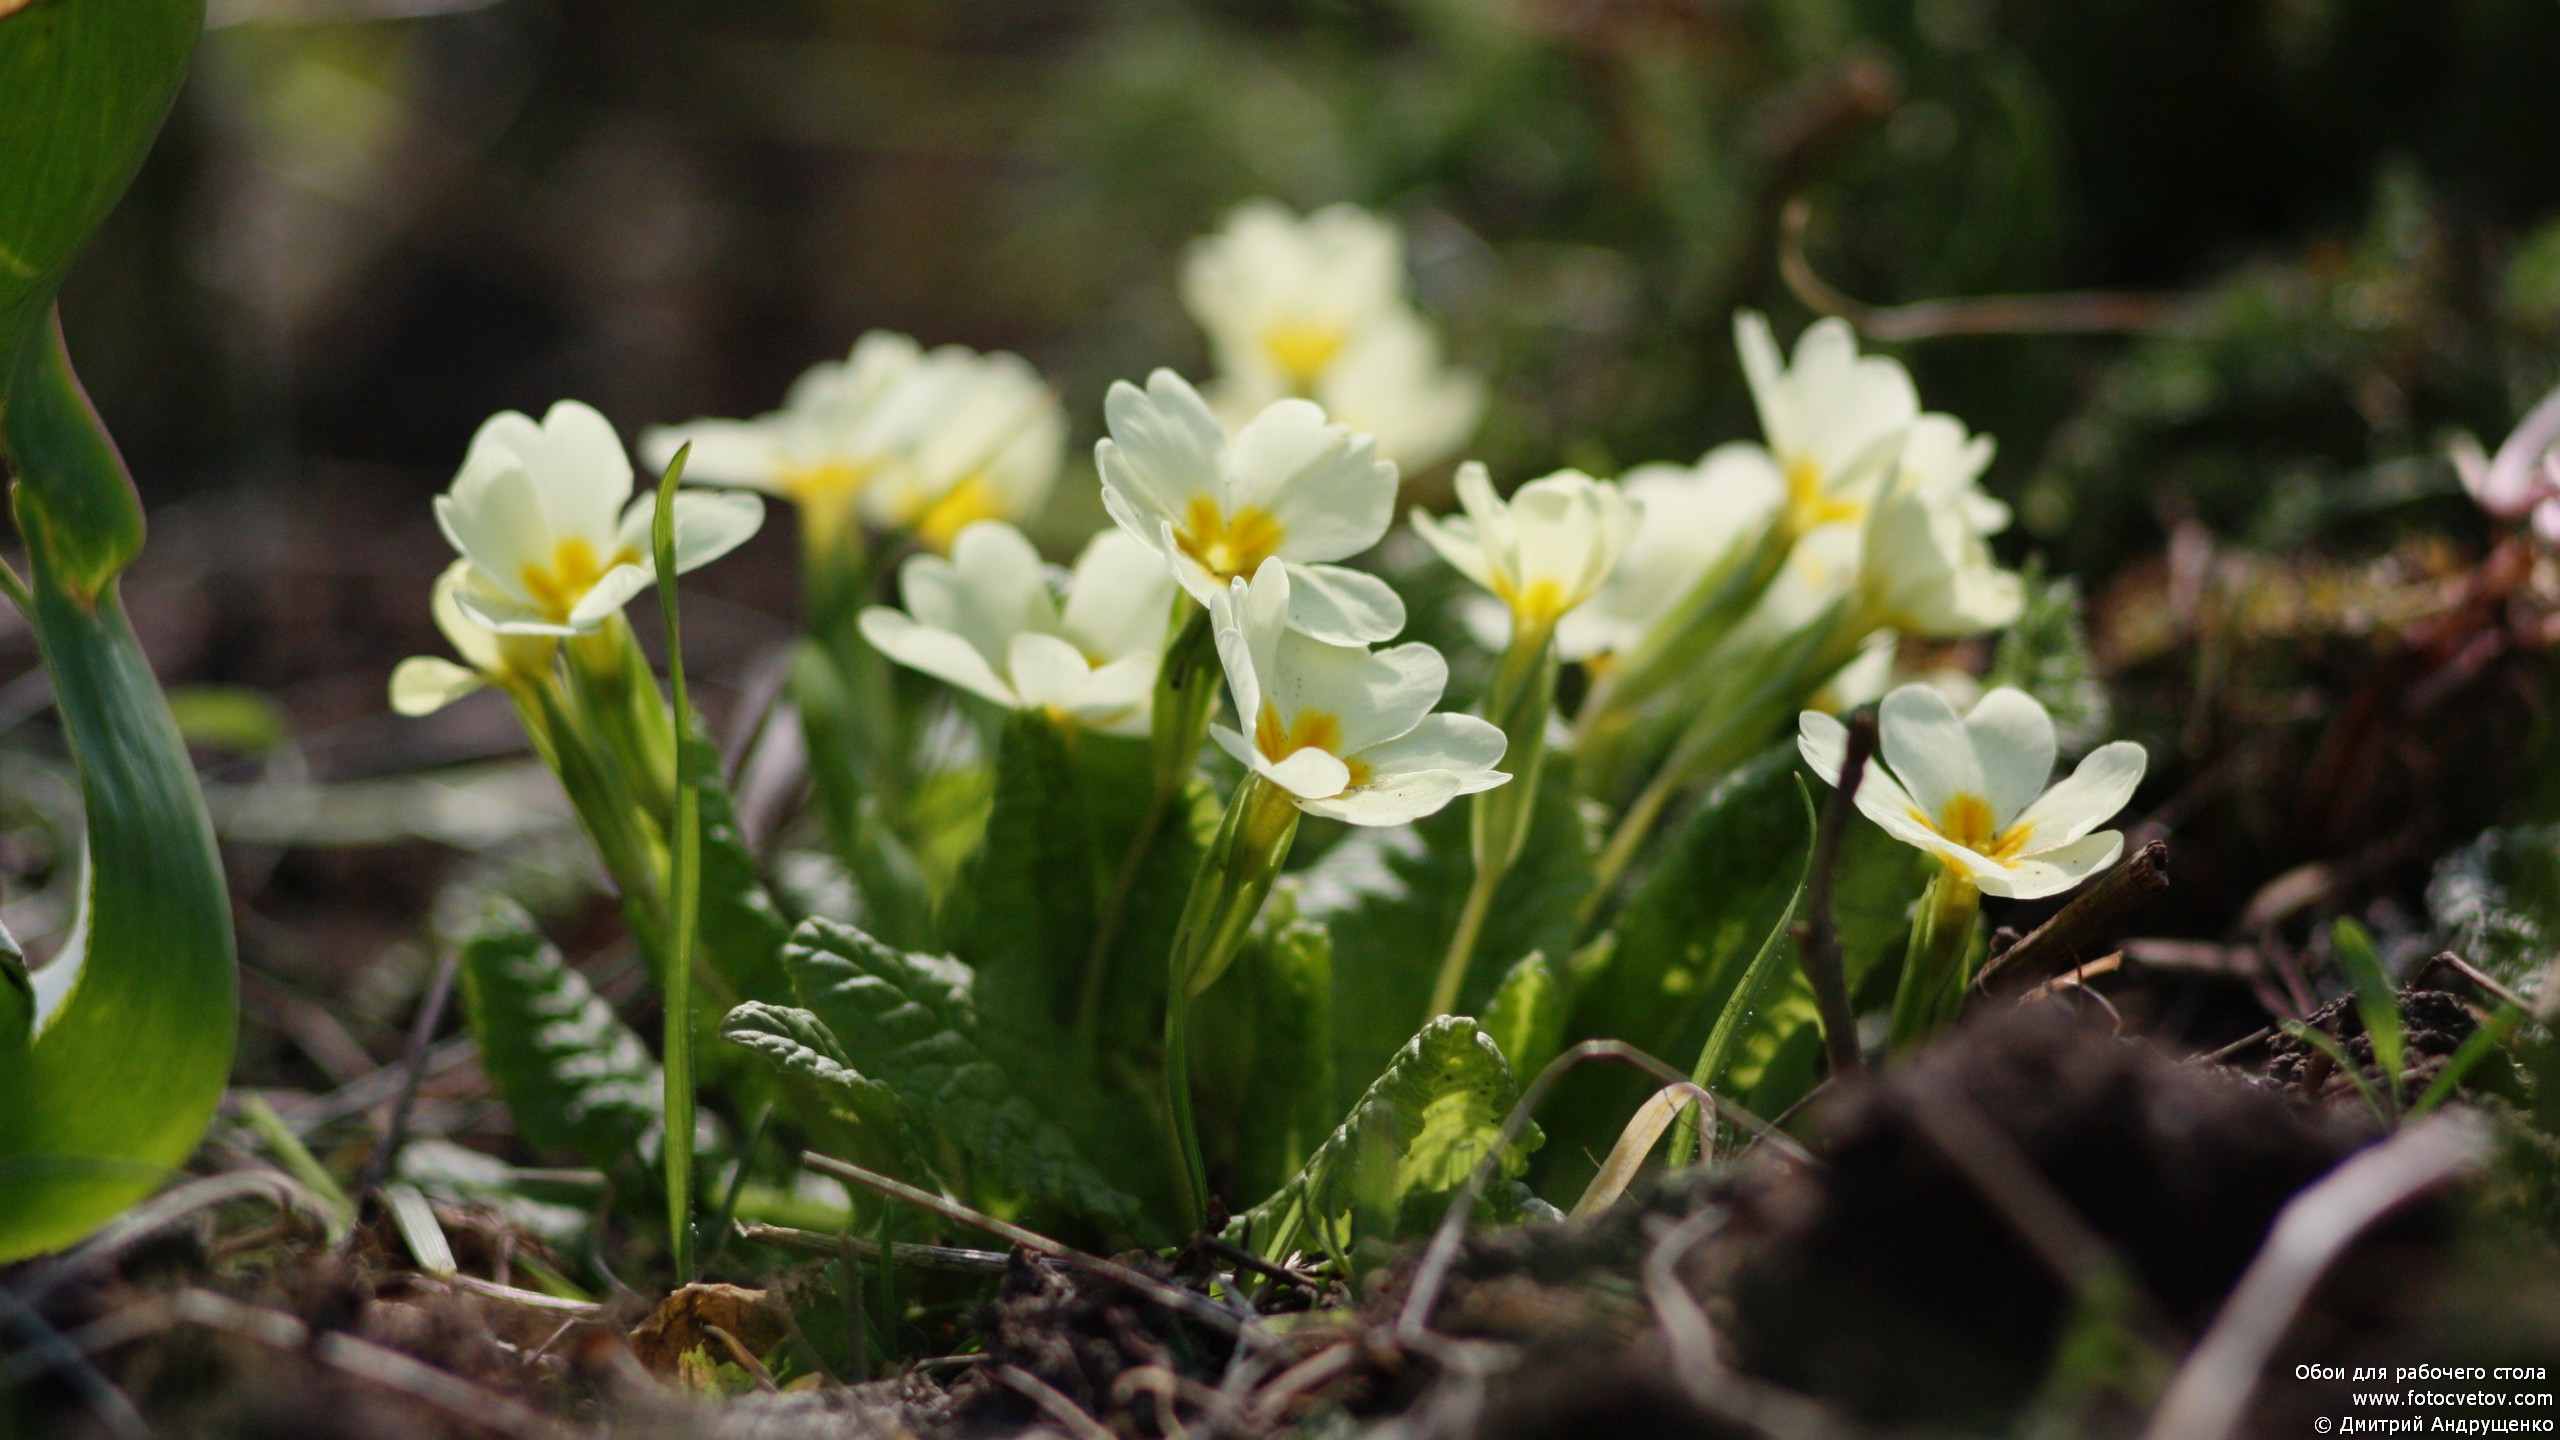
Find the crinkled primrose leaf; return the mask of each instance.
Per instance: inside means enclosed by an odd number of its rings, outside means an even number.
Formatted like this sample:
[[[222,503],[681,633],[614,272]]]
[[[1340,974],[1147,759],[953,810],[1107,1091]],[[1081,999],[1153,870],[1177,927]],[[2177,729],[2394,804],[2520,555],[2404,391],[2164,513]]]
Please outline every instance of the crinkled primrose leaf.
[[[1062,1129],[980,1048],[971,969],[955,959],[897,952],[849,926],[815,917],[800,924],[784,953],[784,964],[803,1005],[833,1035],[846,1062],[892,1090],[917,1128],[949,1138],[994,1189],[1119,1226],[1135,1221],[1137,1202],[1103,1176]]]
[[[1232,1222],[1226,1237],[1269,1258],[1315,1249],[1346,1259],[1360,1241],[1390,1241],[1415,1234],[1435,1222],[1497,1135],[1516,1094],[1513,1073],[1494,1041],[1473,1020],[1454,1016],[1435,1019],[1407,1043],[1301,1171],[1276,1193]],[[1544,1137],[1533,1124],[1502,1162],[1502,1178],[1515,1181]],[[1498,1221],[1518,1218],[1521,1190],[1499,1185],[1485,1197],[1484,1218]]]
[[[519,1133],[540,1149],[575,1151],[608,1172],[634,1154],[663,1121],[662,1076],[642,1041],[543,936],[529,915],[511,901],[494,900],[477,929],[464,941],[460,971],[467,1013],[486,1070],[508,1105]]]

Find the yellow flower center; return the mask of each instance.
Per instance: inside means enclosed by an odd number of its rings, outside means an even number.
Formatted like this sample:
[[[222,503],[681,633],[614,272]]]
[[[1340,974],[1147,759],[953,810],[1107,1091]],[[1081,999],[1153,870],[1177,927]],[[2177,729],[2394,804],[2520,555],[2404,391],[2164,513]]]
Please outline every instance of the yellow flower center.
[[[878,467],[873,463],[833,460],[813,464],[785,466],[775,477],[777,489],[803,508],[837,508],[845,504],[866,484]]]
[[[1183,521],[1174,534],[1183,551],[1220,579],[1247,577],[1278,549],[1286,530],[1264,510],[1248,505],[1229,517],[1208,495],[1192,496]]]
[[[1255,747],[1265,758],[1277,764],[1302,749],[1315,748],[1339,755],[1341,728],[1338,718],[1324,711],[1304,710],[1284,723],[1272,701],[1265,700],[1255,724]],[[1369,766],[1355,759],[1342,757],[1350,772],[1349,786],[1354,789],[1366,782],[1372,772]]]
[[[1261,342],[1268,358],[1284,374],[1294,392],[1304,395],[1343,349],[1348,337],[1337,325],[1305,322],[1284,322],[1265,327],[1261,333]]]
[[[980,475],[971,475],[958,483],[925,510],[915,524],[915,533],[920,541],[938,553],[947,553],[960,530],[979,520],[1005,518],[993,489]]]
[[[610,556],[600,559],[587,539],[576,535],[557,540],[549,564],[527,563],[519,574],[522,582],[544,614],[555,623],[566,623],[572,611],[608,570],[619,564],[637,564],[640,556],[629,546],[618,547]]]
[[[1861,520],[1867,508],[1862,502],[1826,494],[1824,474],[1819,462],[1810,457],[1800,456],[1786,462],[1787,516],[1791,529],[1799,535],[1825,523]]]
[[[2034,832],[2032,823],[2014,823],[2005,830],[1997,830],[1990,806],[1983,797],[1961,791],[1948,801],[1935,820],[1915,810],[1913,817],[1953,843],[2005,864],[2021,854]]]
[[[1508,576],[1496,573],[1494,593],[1509,606],[1517,624],[1527,628],[1542,629],[1552,625],[1566,609],[1564,589],[1559,582],[1551,578],[1542,578],[1521,589]]]

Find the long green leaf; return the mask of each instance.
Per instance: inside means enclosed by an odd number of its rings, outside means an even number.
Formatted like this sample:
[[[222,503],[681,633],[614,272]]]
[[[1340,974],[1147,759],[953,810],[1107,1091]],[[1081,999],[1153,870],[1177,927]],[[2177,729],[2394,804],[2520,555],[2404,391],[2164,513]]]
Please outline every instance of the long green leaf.
[[[468,1018],[487,1073],[507,1103],[519,1133],[540,1150],[576,1152],[600,1169],[612,1170],[641,1151],[643,1139],[660,1130],[663,1118],[663,1077],[639,1037],[564,959],[519,906],[493,899],[478,928],[464,941],[460,973]]]
[[[1405,1045],[1299,1173],[1266,1200],[1233,1221],[1228,1237],[1272,1258],[1311,1248],[1345,1256],[1364,1241],[1392,1241],[1436,1223],[1448,1201],[1492,1144],[1515,1097],[1514,1076],[1496,1044],[1471,1019],[1451,1015],[1434,1020]],[[1533,1127],[1502,1163],[1506,1178],[1516,1177],[1541,1139]],[[1501,1196],[1494,1196],[1487,1216],[1501,1218]]]
[[[34,628],[80,777],[88,827],[83,903],[72,944],[42,973],[0,962],[0,1262],[71,1244],[158,1185],[196,1146],[227,1081],[238,1009],[228,901],[212,833],[183,743],[115,594],[115,578],[142,546],[142,509],[120,459],[77,382],[48,308],[77,248],[128,185],[180,84],[202,16],[200,0],[40,0],[0,20],[0,452],[13,479],[12,508],[32,569],[25,590],[9,586]]]
[[[1483,1028],[1496,1042],[1516,1074],[1535,1075],[1561,1048],[1568,999],[1562,979],[1541,951],[1531,951],[1505,975],[1483,1017]]]
[[[1108,1224],[1127,1225],[1136,1218],[1137,1202],[1094,1167],[1064,1130],[980,1048],[971,970],[958,960],[895,951],[853,928],[815,917],[802,923],[785,949],[785,962],[802,1004],[836,1037],[849,1064],[893,1089],[919,1129],[946,1138],[1003,1194],[1040,1201]]]

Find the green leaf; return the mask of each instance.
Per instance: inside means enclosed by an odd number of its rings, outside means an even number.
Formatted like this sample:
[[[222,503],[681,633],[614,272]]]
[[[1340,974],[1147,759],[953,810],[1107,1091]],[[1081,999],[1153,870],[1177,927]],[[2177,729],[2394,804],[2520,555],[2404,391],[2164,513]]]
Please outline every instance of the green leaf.
[[[1342,1257],[1364,1241],[1390,1242],[1436,1224],[1450,1199],[1494,1141],[1516,1094],[1512,1072],[1494,1041],[1471,1019],[1451,1015],[1434,1020],[1404,1046],[1301,1171],[1261,1204],[1235,1219],[1227,1237],[1272,1258],[1311,1248]],[[1541,1139],[1533,1127],[1502,1161],[1502,1176],[1515,1179]],[[1503,1219],[1499,1195],[1488,1195],[1487,1219]]]
[[[2368,931],[2351,917],[2339,917],[2332,925],[2330,935],[2332,956],[2350,984],[2382,1083],[2397,1110],[2405,1033],[2396,991]]]
[[[0,1263],[71,1244],[163,1182],[196,1146],[228,1079],[238,1010],[229,902],[210,825],[180,735],[115,594],[114,578],[142,546],[141,506],[122,462],[80,388],[47,308],[76,250],[124,190],[176,93],[202,19],[201,0],[41,1],[0,18],[0,314],[0,452],[14,481],[11,502],[32,574],[7,586],[34,629],[80,778],[87,819],[87,873],[77,946],[34,975],[0,962]]]
[[[1091,946],[1097,885],[1094,848],[1066,732],[1043,711],[1029,710],[1009,714],[999,744],[994,795],[983,842],[954,895],[954,917],[946,928],[980,980],[980,1015],[991,1034],[1003,1033],[1010,1042],[1051,1050],[1072,1030],[1079,987]]]
[[[1794,947],[1788,944],[1790,927],[1803,896],[1804,883],[1801,879],[1725,1004],[1693,1070],[1691,1079],[1708,1091],[1730,1099],[1727,1077],[1749,1040],[1771,1033],[1767,1021],[1776,1018],[1775,992],[1787,976],[1802,984],[1801,973],[1790,963],[1795,957]],[[1686,1164],[1695,1130],[1684,1126],[1673,1139],[1672,1165]]]
[[[519,1132],[538,1149],[577,1152],[608,1172],[639,1153],[643,1139],[659,1128],[663,1114],[663,1075],[642,1042],[512,901],[492,900],[479,926],[463,943],[460,976],[468,1016],[485,1070],[507,1103]]]
[[[2493,828],[2439,862],[2426,894],[2431,918],[2450,949],[2529,998],[2555,951],[2560,951],[2560,824]]]
[[[848,1061],[837,1038],[813,1012],[795,1007],[749,1002],[734,1008],[721,1024],[721,1037],[760,1057],[785,1079],[786,1086],[807,1103],[803,1109],[823,1110],[852,1124],[893,1130],[900,1116],[895,1091],[861,1074]]]
[[[1289,882],[1301,915],[1332,934],[1336,965],[1336,1078],[1345,1087],[1384,1069],[1428,1011],[1437,960],[1446,950],[1473,875],[1467,806],[1454,805],[1410,827],[1355,830]],[[1460,988],[1458,1013],[1480,1014],[1507,972],[1532,950],[1559,956],[1572,948],[1580,906],[1590,887],[1598,825],[1573,794],[1567,766],[1548,766],[1524,853],[1497,893],[1477,947],[1469,980]]]
[[[1812,831],[1795,745],[1787,742],[1770,748],[1711,787],[1690,812],[1668,830],[1613,926],[1615,944],[1604,966],[1577,986],[1567,1036],[1612,1036],[1661,1057],[1700,1056],[1799,886]],[[1857,821],[1845,833],[1834,895],[1847,981],[1854,993],[1902,928],[1922,857],[1872,825]],[[1650,1083],[1628,1072],[1588,1067],[1565,1079],[1543,1113],[1560,1142],[1551,1149],[1541,1189],[1551,1195],[1579,1194],[1598,1156],[1607,1153],[1626,1117],[1650,1090]],[[1751,1029],[1727,1041],[1747,1051],[1758,1031]]]
[[[1561,1049],[1566,1007],[1565,987],[1542,951],[1531,951],[1505,975],[1483,1017],[1483,1028],[1495,1041],[1518,1076],[1535,1076]]]
[[[2040,560],[2031,560],[2021,575],[2025,602],[2022,612],[2003,637],[1984,687],[2013,686],[2036,698],[2054,719],[2060,751],[2066,757],[2084,752],[2099,742],[2111,729],[2111,705],[2088,640],[2077,581],[2068,576],[2046,577]]]
[[[980,1047],[971,969],[955,959],[897,952],[853,928],[812,917],[796,929],[783,957],[802,1004],[837,1038],[847,1063],[891,1088],[919,1131],[946,1139],[1000,1192],[1052,1205],[1107,1223],[1125,1225],[1135,1218],[1137,1202],[1099,1173],[1070,1138]]]
[[[1255,930],[1224,978],[1194,1002],[1192,1074],[1203,1147],[1214,1189],[1225,1196],[1265,1195],[1303,1167],[1341,1113],[1334,1096],[1331,1000],[1333,965],[1330,938],[1322,928],[1297,918],[1285,899],[1270,900]]]

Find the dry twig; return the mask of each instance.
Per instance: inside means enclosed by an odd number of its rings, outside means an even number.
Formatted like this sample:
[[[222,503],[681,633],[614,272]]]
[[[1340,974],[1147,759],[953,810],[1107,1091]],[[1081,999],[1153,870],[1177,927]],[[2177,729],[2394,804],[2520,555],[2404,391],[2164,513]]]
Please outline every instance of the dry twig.
[[[1833,1075],[1855,1074],[1862,1065],[1855,1020],[1846,984],[1832,895],[1842,840],[1855,808],[1855,798],[1879,739],[1875,712],[1862,708],[1850,717],[1841,768],[1819,819],[1806,886],[1806,917],[1794,926],[1802,973],[1813,993]]]
[[[930,1210],[956,1222],[996,1235],[1027,1251],[1109,1278],[1168,1308],[1180,1310],[1232,1336],[1265,1339],[1258,1323],[1217,1304],[1207,1297],[1149,1275],[1118,1262],[1098,1257],[914,1186],[816,1152],[803,1152],[802,1162],[809,1167]]]
[[[1988,961],[1971,987],[1977,996],[1988,996],[2019,982],[2034,983],[2067,966],[2083,946],[2092,943],[2132,911],[2168,887],[2166,842],[2155,840],[2144,845],[2089,886],[2036,929]]]

